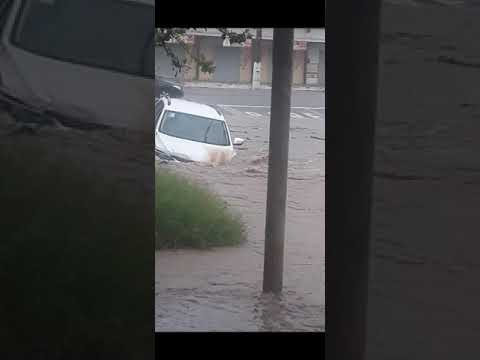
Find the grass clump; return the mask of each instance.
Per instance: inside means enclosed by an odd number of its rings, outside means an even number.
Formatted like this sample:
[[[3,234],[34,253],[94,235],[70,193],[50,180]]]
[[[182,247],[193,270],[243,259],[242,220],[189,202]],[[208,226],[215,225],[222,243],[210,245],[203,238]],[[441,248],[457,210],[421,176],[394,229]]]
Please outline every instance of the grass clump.
[[[156,233],[155,245],[156,249],[167,249],[190,248],[204,249],[213,247],[238,245],[244,241],[245,229],[240,217],[229,210],[223,200],[218,196],[188,179],[161,168],[156,168],[155,198],[155,225]]]

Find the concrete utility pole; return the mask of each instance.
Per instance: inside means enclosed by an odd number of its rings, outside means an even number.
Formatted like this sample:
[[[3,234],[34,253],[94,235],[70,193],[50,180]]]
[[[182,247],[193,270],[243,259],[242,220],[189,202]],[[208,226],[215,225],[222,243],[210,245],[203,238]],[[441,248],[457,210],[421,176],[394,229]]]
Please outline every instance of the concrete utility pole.
[[[273,57],[272,62],[273,66],[269,146],[269,161],[266,218],[264,268],[263,291],[278,293],[282,291],[283,281],[284,246],[288,167],[291,89],[292,85],[293,47],[294,28],[275,28],[273,34]]]
[[[261,48],[262,28],[257,28],[256,33],[255,42],[253,50],[254,50],[253,59],[254,57],[253,63],[252,84],[252,88],[255,89],[260,87],[261,77]]]

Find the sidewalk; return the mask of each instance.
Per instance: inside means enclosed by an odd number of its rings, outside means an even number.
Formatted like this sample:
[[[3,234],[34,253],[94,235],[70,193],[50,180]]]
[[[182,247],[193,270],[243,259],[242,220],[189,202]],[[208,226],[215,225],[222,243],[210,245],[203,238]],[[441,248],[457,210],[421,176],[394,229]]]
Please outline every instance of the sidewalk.
[[[184,82],[184,87],[189,88],[218,88],[239,89],[251,89],[251,84],[231,84],[214,82],[198,81],[190,81],[188,82]],[[293,86],[292,91],[317,91],[324,92],[326,87],[313,86]],[[261,85],[258,89],[271,89],[271,86],[267,85]]]

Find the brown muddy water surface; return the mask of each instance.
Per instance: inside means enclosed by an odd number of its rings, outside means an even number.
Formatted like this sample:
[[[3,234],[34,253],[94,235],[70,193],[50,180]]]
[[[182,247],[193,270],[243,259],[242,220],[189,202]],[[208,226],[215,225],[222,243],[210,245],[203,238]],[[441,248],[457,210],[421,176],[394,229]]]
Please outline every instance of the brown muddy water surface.
[[[382,3],[382,39],[380,49],[379,112],[376,129],[374,204],[372,216],[373,266],[369,303],[367,341],[368,359],[478,359],[478,340],[480,336],[479,288],[480,266],[478,258],[478,217],[480,206],[480,143],[477,138],[480,133],[480,42],[471,40],[480,38],[480,9],[478,0],[458,1],[421,1],[393,0]]]
[[[175,331],[323,331],[325,324],[325,255],[324,244],[325,204],[324,199],[325,169],[325,132],[324,119],[292,118],[291,123],[284,278],[284,293],[280,296],[262,295],[263,253],[268,157],[268,117],[251,118],[233,109],[226,109],[225,116],[231,129],[232,137],[242,137],[247,141],[237,149],[237,155],[228,165],[215,166],[187,163],[163,164],[211,189],[223,197],[233,210],[240,213],[247,226],[248,240],[243,246],[202,251],[193,250],[157,251],[155,257],[155,328],[156,332]]]

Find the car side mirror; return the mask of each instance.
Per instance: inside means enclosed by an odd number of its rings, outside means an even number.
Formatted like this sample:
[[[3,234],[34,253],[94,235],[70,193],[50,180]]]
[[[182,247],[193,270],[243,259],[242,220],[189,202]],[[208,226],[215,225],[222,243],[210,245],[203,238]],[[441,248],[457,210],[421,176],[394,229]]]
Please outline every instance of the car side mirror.
[[[240,138],[235,138],[233,142],[233,145],[238,146],[242,145],[244,143],[244,139]]]

